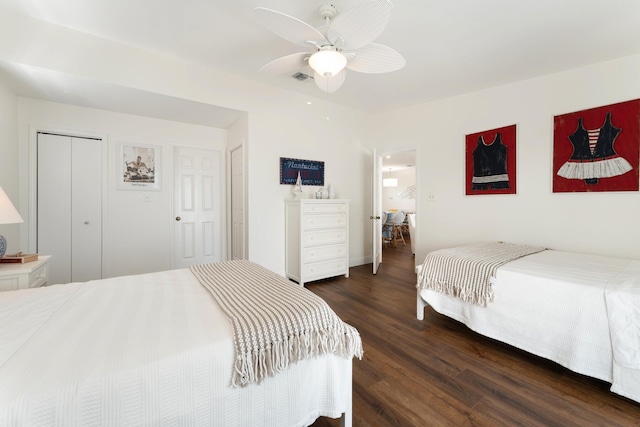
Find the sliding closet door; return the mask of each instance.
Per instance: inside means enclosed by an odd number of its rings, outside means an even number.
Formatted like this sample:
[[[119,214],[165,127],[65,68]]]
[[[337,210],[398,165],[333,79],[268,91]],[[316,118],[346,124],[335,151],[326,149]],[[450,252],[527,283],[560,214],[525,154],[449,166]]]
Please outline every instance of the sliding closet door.
[[[101,140],[40,133],[38,137],[37,240],[38,254],[51,255],[50,272],[51,283],[65,283],[75,281],[84,281],[101,278],[102,272],[102,192],[101,179],[102,173]]]

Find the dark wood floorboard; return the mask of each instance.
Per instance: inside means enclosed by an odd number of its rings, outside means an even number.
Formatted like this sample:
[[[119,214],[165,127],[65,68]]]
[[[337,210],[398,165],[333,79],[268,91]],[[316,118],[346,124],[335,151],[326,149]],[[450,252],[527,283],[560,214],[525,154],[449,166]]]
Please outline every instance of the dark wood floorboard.
[[[326,300],[346,322],[358,328],[362,338],[365,352],[363,359],[353,361],[353,426],[640,426],[640,404],[610,392],[608,383],[574,373],[554,363],[475,333],[462,324],[437,313],[428,307],[423,321],[416,320],[414,259],[408,241],[406,246],[384,248],[383,262],[376,276],[371,273],[372,264],[351,268],[349,279],[342,277],[308,283],[306,287]],[[316,427],[339,427],[339,420],[321,417],[312,425]]]

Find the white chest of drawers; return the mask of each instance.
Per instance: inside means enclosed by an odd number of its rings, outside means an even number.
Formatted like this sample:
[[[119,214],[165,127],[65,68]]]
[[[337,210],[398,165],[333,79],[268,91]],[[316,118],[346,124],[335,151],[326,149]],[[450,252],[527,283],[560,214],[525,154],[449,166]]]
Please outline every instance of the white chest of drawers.
[[[349,276],[349,247],[348,243],[349,231],[349,201],[341,199],[293,199],[285,201],[285,243],[286,247],[285,268],[287,277],[297,282],[302,286],[307,282],[340,275]]]
[[[0,264],[0,291],[8,291],[22,289],[34,288],[47,285],[49,276],[48,263],[51,256],[39,256],[37,261],[25,263],[4,263]]]

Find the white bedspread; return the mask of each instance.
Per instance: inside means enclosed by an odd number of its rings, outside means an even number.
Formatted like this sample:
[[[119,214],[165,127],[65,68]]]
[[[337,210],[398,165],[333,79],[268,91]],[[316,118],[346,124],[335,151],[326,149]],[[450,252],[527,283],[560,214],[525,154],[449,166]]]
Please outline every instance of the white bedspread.
[[[554,361],[576,372],[613,383],[612,391],[617,392],[618,379],[614,374],[611,339],[605,299],[605,287],[630,265],[630,260],[549,250],[512,261],[498,268],[493,286],[495,298],[487,307],[480,307],[437,292],[424,290],[419,293],[435,310],[464,323],[470,328],[482,334]],[[630,386],[640,391],[640,380]]]
[[[640,402],[640,261],[632,261],[617,277],[608,284],[605,293],[613,353],[613,378],[611,390],[617,393]]]
[[[0,426],[138,426],[142,425],[239,426],[299,426],[311,424],[319,415],[338,417],[351,402],[351,360],[330,355],[320,358],[301,361],[275,377],[242,389],[229,387],[234,353],[231,326],[211,297],[187,269],[30,290],[0,293]]]

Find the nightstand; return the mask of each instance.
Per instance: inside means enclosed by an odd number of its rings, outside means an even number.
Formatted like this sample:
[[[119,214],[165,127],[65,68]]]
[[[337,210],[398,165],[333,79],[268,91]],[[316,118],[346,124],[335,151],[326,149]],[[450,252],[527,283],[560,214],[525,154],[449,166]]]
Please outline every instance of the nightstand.
[[[8,291],[21,289],[34,288],[47,285],[49,280],[49,268],[48,263],[51,256],[39,256],[37,261],[25,263],[0,263],[0,291]]]

